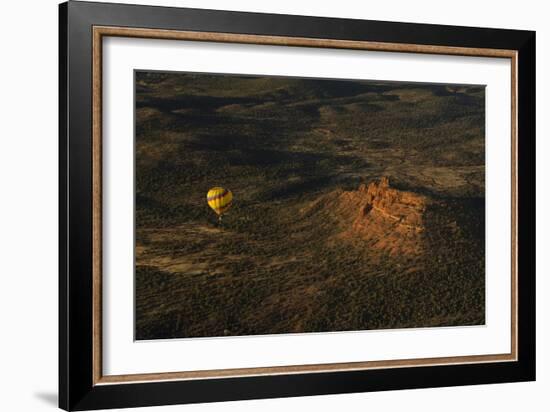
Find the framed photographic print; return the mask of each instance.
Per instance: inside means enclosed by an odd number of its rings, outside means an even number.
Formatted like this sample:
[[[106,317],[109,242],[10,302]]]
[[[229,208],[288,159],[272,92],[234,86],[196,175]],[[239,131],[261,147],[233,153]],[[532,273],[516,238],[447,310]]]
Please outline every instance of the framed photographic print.
[[[60,408],[79,410],[535,380],[535,32],[523,31],[96,3],[70,2],[60,5]]]

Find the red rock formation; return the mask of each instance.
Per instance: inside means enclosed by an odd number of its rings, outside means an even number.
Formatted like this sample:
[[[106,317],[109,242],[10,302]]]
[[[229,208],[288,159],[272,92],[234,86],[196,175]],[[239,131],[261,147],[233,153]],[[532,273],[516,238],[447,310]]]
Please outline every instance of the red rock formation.
[[[417,255],[423,252],[422,234],[425,230],[424,223],[426,209],[429,201],[427,197],[410,192],[398,190],[389,186],[389,178],[383,177],[379,183],[373,182],[367,186],[361,185],[356,193],[362,200],[362,204],[350,228],[340,235],[345,238],[360,239],[367,242],[370,247],[388,252],[390,255],[407,254]]]
[[[335,238],[349,241],[360,247],[366,247],[393,255],[420,255],[424,250],[423,233],[425,229],[426,210],[431,201],[428,197],[407,191],[403,191],[390,187],[389,180],[386,176],[378,182],[373,182],[367,185],[362,185],[355,191],[345,191],[339,190],[324,196],[311,204],[303,213],[329,215],[338,222],[340,229]]]

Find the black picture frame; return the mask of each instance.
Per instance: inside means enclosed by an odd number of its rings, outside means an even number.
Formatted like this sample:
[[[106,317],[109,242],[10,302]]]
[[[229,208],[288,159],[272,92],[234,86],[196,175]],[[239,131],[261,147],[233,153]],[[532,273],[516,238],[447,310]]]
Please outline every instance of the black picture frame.
[[[535,380],[535,32],[527,31],[310,17],[70,1],[59,6],[59,299],[59,406],[66,410],[83,410],[329,394],[526,381]],[[517,207],[518,279],[517,283],[518,327],[517,334],[518,346],[517,361],[410,367],[315,373],[304,373],[207,379],[96,385],[93,378],[93,310],[92,149],[92,27],[97,25],[139,28],[262,35],[458,47],[517,50],[517,80],[518,178]]]

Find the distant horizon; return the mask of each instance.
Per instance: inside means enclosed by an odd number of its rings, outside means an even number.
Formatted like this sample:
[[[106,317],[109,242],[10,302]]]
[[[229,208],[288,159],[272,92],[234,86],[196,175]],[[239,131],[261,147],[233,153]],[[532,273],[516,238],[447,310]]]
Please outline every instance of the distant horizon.
[[[361,78],[337,77],[330,77],[308,76],[273,74],[246,74],[219,72],[211,72],[176,70],[133,69],[134,75],[139,74],[145,74],[149,73],[156,74],[179,75],[198,75],[202,77],[210,76],[215,77],[223,76],[224,77],[236,77],[244,79],[271,78],[309,80],[328,80],[341,81],[377,83],[389,85],[402,84],[406,85],[447,86],[470,87],[479,87],[486,88],[487,84],[467,83],[433,82],[398,80]]]

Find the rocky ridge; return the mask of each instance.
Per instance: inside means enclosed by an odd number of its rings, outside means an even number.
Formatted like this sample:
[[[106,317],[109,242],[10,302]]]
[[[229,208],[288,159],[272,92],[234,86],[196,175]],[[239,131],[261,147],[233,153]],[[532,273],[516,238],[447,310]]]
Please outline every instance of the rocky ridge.
[[[388,177],[383,177],[377,182],[372,182],[367,185],[363,184],[355,191],[338,190],[323,196],[304,209],[302,213],[309,214],[327,213],[339,222],[340,229],[336,236],[339,239],[344,239],[368,248],[384,252],[392,256],[401,255],[421,255],[424,251],[424,235],[430,207],[435,202],[429,197],[412,192],[401,190],[391,187]]]

